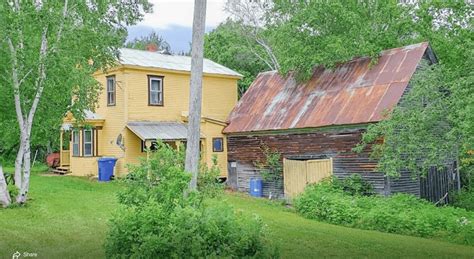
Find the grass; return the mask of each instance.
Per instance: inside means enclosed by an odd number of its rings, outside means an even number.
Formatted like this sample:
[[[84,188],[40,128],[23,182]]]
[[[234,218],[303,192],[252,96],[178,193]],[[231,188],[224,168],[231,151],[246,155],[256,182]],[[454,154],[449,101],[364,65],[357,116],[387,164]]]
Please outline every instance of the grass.
[[[80,178],[71,177],[47,176],[32,175],[31,182],[31,188],[29,196],[31,199],[25,207],[0,210],[0,258],[11,258],[14,251],[35,253],[41,258],[104,258],[103,243],[107,228],[107,221],[117,205],[115,194],[119,187],[117,184],[106,184],[93,182]]]
[[[121,187],[115,183],[99,183],[76,177],[41,176],[35,173],[31,180],[30,201],[26,207],[0,210],[0,258],[10,258],[14,251],[36,253],[41,258],[104,258],[103,243],[107,229],[107,222],[117,205],[115,194]],[[225,199],[237,209],[247,213],[255,213],[261,216],[268,227],[270,238],[279,245],[282,258],[347,257],[353,258],[368,257],[402,257],[470,258],[474,258],[474,247],[465,246],[432,240],[341,227],[302,218],[283,206],[265,200],[248,198],[244,195],[226,194]]]
[[[258,214],[268,226],[270,238],[279,245],[282,258],[304,258],[327,257],[362,258],[474,258],[474,247],[459,245],[435,240],[364,230],[350,228],[323,223],[301,217],[290,210],[277,203],[261,199],[256,199],[241,195],[227,195],[227,201],[236,208],[248,213]]]

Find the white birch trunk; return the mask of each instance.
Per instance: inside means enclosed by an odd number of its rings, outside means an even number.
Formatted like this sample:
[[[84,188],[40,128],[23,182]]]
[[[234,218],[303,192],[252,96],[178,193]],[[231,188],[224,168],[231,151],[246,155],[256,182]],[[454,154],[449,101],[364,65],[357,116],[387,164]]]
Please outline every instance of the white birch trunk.
[[[18,189],[19,190],[21,189],[22,177],[23,160],[24,156],[24,148],[23,139],[21,136],[20,145],[15,162],[15,170],[14,175],[15,185]]]
[[[10,205],[11,203],[11,199],[8,190],[6,180],[3,173],[3,169],[1,165],[0,167],[0,204],[4,207],[6,207]]]
[[[19,193],[17,197],[16,198],[16,202],[22,204],[26,202],[29,189],[29,183],[31,167],[31,159],[30,142],[28,137],[25,142],[24,149],[24,156],[22,178],[22,182],[20,190],[19,188]]]
[[[192,46],[191,55],[192,59],[191,64],[191,77],[190,84],[189,107],[189,116],[187,136],[187,144],[186,153],[185,170],[192,174],[192,178],[189,186],[191,190],[196,190],[197,186],[197,179],[199,167],[200,147],[200,122],[201,116],[202,94],[203,57],[203,55],[206,8],[206,0],[195,0],[194,5],[193,31],[192,38]]]

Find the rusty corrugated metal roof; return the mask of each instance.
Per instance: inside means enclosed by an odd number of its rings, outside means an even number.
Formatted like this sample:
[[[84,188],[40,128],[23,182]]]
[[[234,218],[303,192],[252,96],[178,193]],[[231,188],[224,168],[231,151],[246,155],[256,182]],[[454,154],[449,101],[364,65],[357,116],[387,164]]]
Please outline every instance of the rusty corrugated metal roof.
[[[380,121],[383,117],[384,111],[393,108],[399,101],[429,44],[425,42],[400,48],[387,50],[382,52],[376,65],[370,66],[370,58],[358,58],[338,66],[333,70],[321,68],[316,69],[311,79],[303,83],[297,83],[291,75],[284,77],[273,71],[262,73],[258,76],[233,110],[228,119],[229,125],[224,129],[224,133],[229,133],[321,127],[325,126],[367,123]]]

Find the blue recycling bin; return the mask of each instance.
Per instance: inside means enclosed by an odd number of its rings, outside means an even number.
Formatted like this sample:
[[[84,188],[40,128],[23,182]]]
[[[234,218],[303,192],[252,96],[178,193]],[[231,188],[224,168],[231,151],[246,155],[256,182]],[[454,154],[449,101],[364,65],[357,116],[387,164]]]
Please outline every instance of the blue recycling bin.
[[[98,159],[98,180],[101,181],[110,181],[113,175],[114,169],[117,159],[118,158],[110,157],[103,157]]]
[[[250,181],[250,195],[254,197],[262,197],[263,195],[263,183],[262,179],[258,178],[251,178]]]

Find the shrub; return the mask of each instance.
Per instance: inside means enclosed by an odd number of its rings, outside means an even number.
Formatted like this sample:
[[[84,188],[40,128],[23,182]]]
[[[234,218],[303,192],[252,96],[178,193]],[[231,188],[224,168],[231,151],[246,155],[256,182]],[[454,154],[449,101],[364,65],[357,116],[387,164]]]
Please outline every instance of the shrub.
[[[471,187],[470,189],[466,188],[463,188],[460,193],[455,193],[453,199],[454,197],[453,202],[454,201],[452,205],[456,207],[463,208],[470,211],[474,211],[474,188]]]
[[[333,178],[332,182],[334,186],[340,188],[351,195],[373,195],[374,193],[372,185],[368,182],[363,179],[360,174],[355,173],[350,176],[343,179]]]
[[[437,207],[428,202],[407,194],[397,194],[387,198],[379,196],[353,196],[344,192],[340,186],[334,184],[330,181],[324,181],[318,184],[307,187],[304,193],[295,199],[295,207],[297,212],[308,218],[351,227],[408,235],[437,238],[458,243],[474,245],[474,213],[462,209],[450,207]]]
[[[193,258],[216,257],[270,257],[278,255],[267,243],[265,228],[260,218],[246,216],[235,212],[231,207],[223,203],[206,205],[205,199],[216,196],[220,189],[215,188],[216,179],[211,179],[216,173],[216,166],[201,173],[208,174],[199,179],[207,179],[199,185],[200,192],[189,192],[188,187],[190,175],[184,171],[184,154],[173,149],[162,143],[158,143],[158,148],[156,152],[150,154],[148,161],[143,160],[139,166],[130,166],[131,173],[124,181],[126,188],[119,195],[120,208],[114,215],[110,222],[110,227],[105,244],[106,256],[110,258]]]

